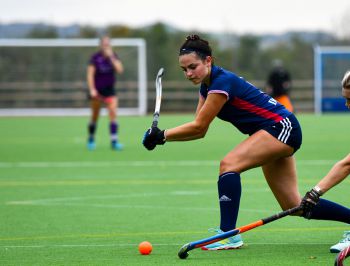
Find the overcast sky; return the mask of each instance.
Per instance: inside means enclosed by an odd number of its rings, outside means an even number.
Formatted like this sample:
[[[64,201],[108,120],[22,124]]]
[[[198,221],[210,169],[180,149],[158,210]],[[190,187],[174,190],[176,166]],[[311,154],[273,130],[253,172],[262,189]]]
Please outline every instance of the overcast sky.
[[[65,25],[76,23],[103,26],[110,24],[123,24],[133,27],[139,27],[161,21],[185,30],[214,31],[244,33],[278,33],[288,30],[316,30],[335,31],[341,20],[350,10],[350,0],[290,0],[286,1],[280,0],[240,0],[169,0],[82,0],[0,0],[0,23],[21,22],[47,22],[52,24]]]

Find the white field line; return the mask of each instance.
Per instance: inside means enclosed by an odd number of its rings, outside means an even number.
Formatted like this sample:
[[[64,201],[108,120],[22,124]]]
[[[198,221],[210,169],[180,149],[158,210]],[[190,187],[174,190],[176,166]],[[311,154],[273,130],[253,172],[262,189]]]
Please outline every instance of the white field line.
[[[206,232],[202,231],[187,231],[157,232],[151,231],[153,232],[141,232],[117,233],[119,232],[100,234],[102,233],[94,234],[87,234],[51,235],[23,236],[25,237],[16,236],[18,237],[0,237],[0,241],[13,241],[36,240],[59,239],[79,239],[83,238],[108,239],[115,239],[121,236],[126,237],[131,237],[140,236],[144,237],[149,235],[153,236],[157,235],[158,236],[186,235],[187,237],[189,234],[194,235],[198,235],[205,236]],[[330,232],[346,230],[345,226],[341,227],[307,227],[301,228],[297,227],[279,228],[260,228],[253,230],[257,233],[286,232],[290,232],[294,234],[294,232],[323,232],[328,231]],[[17,246],[24,246],[28,247],[39,246],[46,246],[44,245],[29,245],[15,245]],[[84,244],[70,244],[76,246],[86,245]],[[10,245],[1,245],[4,247],[14,246],[14,245]],[[118,245],[121,243],[115,243],[113,244],[106,244],[109,245]],[[63,246],[71,246],[69,244]],[[263,243],[258,242],[259,245]],[[51,245],[55,247],[55,244]]]
[[[129,209],[151,209],[151,210],[155,209],[159,210],[160,209],[168,209],[186,211],[211,211],[218,212],[219,208],[217,207],[187,207],[181,206],[181,207],[165,205],[164,206],[156,205],[148,205],[126,204],[108,204],[86,203],[68,203],[70,202],[64,203],[65,202],[57,203],[42,202],[30,203],[29,202],[22,204],[16,204],[19,205],[44,206],[75,206],[96,208]],[[263,213],[268,213],[272,214],[280,211],[263,210],[259,209],[250,209],[240,208],[240,212]]]
[[[145,209],[166,209],[183,210],[194,211],[192,210],[201,211],[218,211],[218,208],[214,207],[183,207],[185,206],[177,207],[173,207],[168,205],[164,206],[158,205],[148,205],[126,204],[84,203],[80,203],[76,201],[84,201],[94,199],[132,198],[141,197],[173,196],[177,197],[192,196],[196,196],[207,193],[213,191],[174,191],[167,193],[138,193],[122,195],[109,195],[97,196],[75,197],[51,198],[42,199],[24,200],[9,201],[4,204],[9,205],[19,205],[42,206],[77,206],[97,208],[111,208],[128,209],[132,208]],[[241,208],[241,211],[245,212],[260,213],[272,213],[272,210],[250,209]]]
[[[133,193],[121,195],[105,195],[77,197],[72,197],[50,198],[39,199],[25,200],[19,200],[7,201],[4,205],[51,205],[49,204],[56,205],[60,205],[60,203],[64,204],[64,202],[69,202],[67,203],[74,204],[71,202],[81,201],[85,201],[93,199],[120,199],[125,198],[123,199],[134,198],[145,198],[166,196],[171,197],[169,196],[182,197],[189,197],[193,196],[206,195],[209,193],[213,193],[213,190],[203,190],[199,191],[193,190],[177,190],[177,191],[150,193]],[[252,192],[269,192],[268,187],[263,189],[246,189],[247,191]],[[124,204],[119,206],[125,206]],[[127,205],[130,207],[132,205]]]
[[[95,248],[102,247],[100,248],[111,247],[137,247],[138,243],[126,243],[120,244],[122,243],[118,244],[65,244],[43,245],[0,245],[0,248],[5,249],[9,249],[32,248],[68,248],[88,248],[92,247]],[[285,243],[280,242],[276,243],[266,242],[261,242],[253,243],[255,242],[251,242],[247,244],[248,246],[255,245],[266,245],[271,246],[290,245],[299,246],[322,245],[328,245],[332,244],[330,242],[326,243],[315,242],[313,243],[307,243],[283,242]],[[185,243],[152,243],[152,246],[176,246],[180,247]]]
[[[152,161],[124,161],[126,162],[118,161],[102,161],[98,162],[94,161],[87,161],[65,162],[0,162],[0,168],[67,168],[96,167],[151,167],[158,166],[165,167],[163,166],[185,167],[212,166],[216,166],[219,164],[219,160],[193,160],[159,161],[156,160]],[[337,160],[300,160],[296,162],[299,165],[311,166],[326,165],[333,165]]]
[[[211,211],[218,212],[219,208],[217,207],[187,207],[181,206],[181,207],[165,205],[164,206],[156,205],[148,205],[126,204],[107,204],[85,203],[55,202],[43,202],[45,201],[40,202],[26,201],[18,202],[20,201],[14,202],[8,202],[7,205],[19,205],[42,206],[71,206],[75,207],[77,206],[84,207],[99,208],[132,209],[168,209],[186,211]],[[263,209],[265,210],[259,209],[252,209],[240,208],[240,212],[257,213],[267,213],[271,214],[276,213],[281,211],[279,210],[271,210]]]
[[[71,197],[49,198],[38,199],[26,200],[20,200],[10,201],[6,202],[6,205],[20,205],[35,204],[55,202],[63,202],[80,201],[84,201],[92,199],[111,199],[126,198],[147,197],[164,196],[162,195],[171,196],[196,196],[215,192],[212,190],[202,190],[200,191],[175,191],[158,193],[134,193],[119,195],[107,195],[89,196]],[[245,189],[245,192],[267,192],[271,191],[267,188],[257,189]]]
[[[88,238],[103,239],[115,239],[119,236],[125,237],[136,236],[156,236],[189,235],[199,235],[204,236],[206,232],[202,231],[187,231],[157,232],[151,231],[153,232],[140,232],[136,233],[134,232],[124,233],[126,232],[121,233],[115,232],[116,233],[94,234],[90,234],[48,235],[43,235],[19,237],[6,237],[0,238],[0,241],[13,241],[34,240],[57,239],[84,239]],[[253,230],[257,233],[286,232],[294,233],[309,232],[326,232],[342,231],[348,229],[345,226],[341,227],[306,227],[302,228],[298,227],[276,228],[260,228]],[[90,244],[64,244],[56,245],[58,244],[46,245],[13,245],[5,244],[0,246],[0,248],[15,247],[33,247],[62,246],[66,247],[77,246],[89,246]],[[106,246],[121,245],[126,244],[127,247],[133,244],[122,243],[124,244],[117,243],[112,244],[96,244],[99,246]],[[264,244],[259,242],[256,244]],[[95,247],[95,244],[90,245]],[[270,245],[274,243],[269,242]]]
[[[197,211],[218,211],[218,208],[198,207],[174,207],[167,205],[162,206],[156,205],[148,205],[126,204],[98,204],[94,203],[90,204],[80,203],[35,203],[37,204],[32,204],[30,205],[41,206],[74,206],[98,208],[105,208],[126,209],[158,209],[170,209],[175,210],[192,211],[196,210]]]
[[[73,197],[50,198],[40,199],[28,200],[10,201],[6,202],[6,205],[22,205],[32,204],[30,205],[40,204],[60,202],[80,201],[84,201],[92,199],[99,199],[128,198],[145,197],[160,196],[166,194],[164,193],[130,193],[132,194],[116,195],[103,195],[95,196]],[[198,195],[203,193],[196,191],[192,191]]]

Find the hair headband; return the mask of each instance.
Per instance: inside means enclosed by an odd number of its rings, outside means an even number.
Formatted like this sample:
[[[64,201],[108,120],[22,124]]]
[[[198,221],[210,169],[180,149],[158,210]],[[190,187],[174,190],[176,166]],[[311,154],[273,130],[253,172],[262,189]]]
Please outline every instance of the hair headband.
[[[194,52],[207,56],[211,56],[211,53],[208,51],[204,51],[203,49],[195,48],[182,48],[179,53],[179,55],[181,55],[189,53]]]

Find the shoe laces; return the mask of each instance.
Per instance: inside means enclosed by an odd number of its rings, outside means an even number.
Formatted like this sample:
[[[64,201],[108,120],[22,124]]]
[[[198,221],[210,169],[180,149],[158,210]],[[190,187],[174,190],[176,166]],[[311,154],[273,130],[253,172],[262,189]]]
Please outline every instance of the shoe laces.
[[[210,228],[209,227],[208,232],[212,232],[219,233],[219,234],[224,232],[219,228],[217,227],[215,228]]]

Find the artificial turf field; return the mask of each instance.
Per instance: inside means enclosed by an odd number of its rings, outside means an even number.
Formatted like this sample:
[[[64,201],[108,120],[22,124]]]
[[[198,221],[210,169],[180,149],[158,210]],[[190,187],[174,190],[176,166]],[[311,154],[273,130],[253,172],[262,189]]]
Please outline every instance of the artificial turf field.
[[[216,184],[220,159],[245,137],[230,125],[216,119],[204,139],[190,142],[167,143],[150,152],[143,148],[141,141],[144,132],[151,122],[151,116],[145,117],[120,117],[120,138],[126,149],[118,153],[109,148],[107,120],[104,116],[100,121],[97,136],[97,150],[88,152],[85,147],[87,117],[29,118],[0,118],[0,265],[255,265],[332,265],[336,255],[329,253],[329,247],[340,239],[344,230],[349,230],[348,226],[339,222],[310,221],[297,217],[287,217],[244,233],[245,246],[238,250],[210,252],[197,249],[190,252],[187,260],[180,260],[176,254],[183,244],[210,236],[207,229],[219,225],[219,213]],[[303,146],[296,154],[300,191],[303,195],[327,172],[335,162],[349,153],[349,135],[350,129],[349,114],[319,116],[300,114],[299,119],[303,128]],[[238,226],[244,225],[279,212],[279,207],[258,168],[242,173],[242,195]],[[349,188],[350,182],[349,178],[326,194],[325,198],[350,206]],[[192,120],[192,115],[161,115],[160,128],[173,126]],[[147,257],[138,253],[137,245],[145,239],[153,244],[153,253]]]

